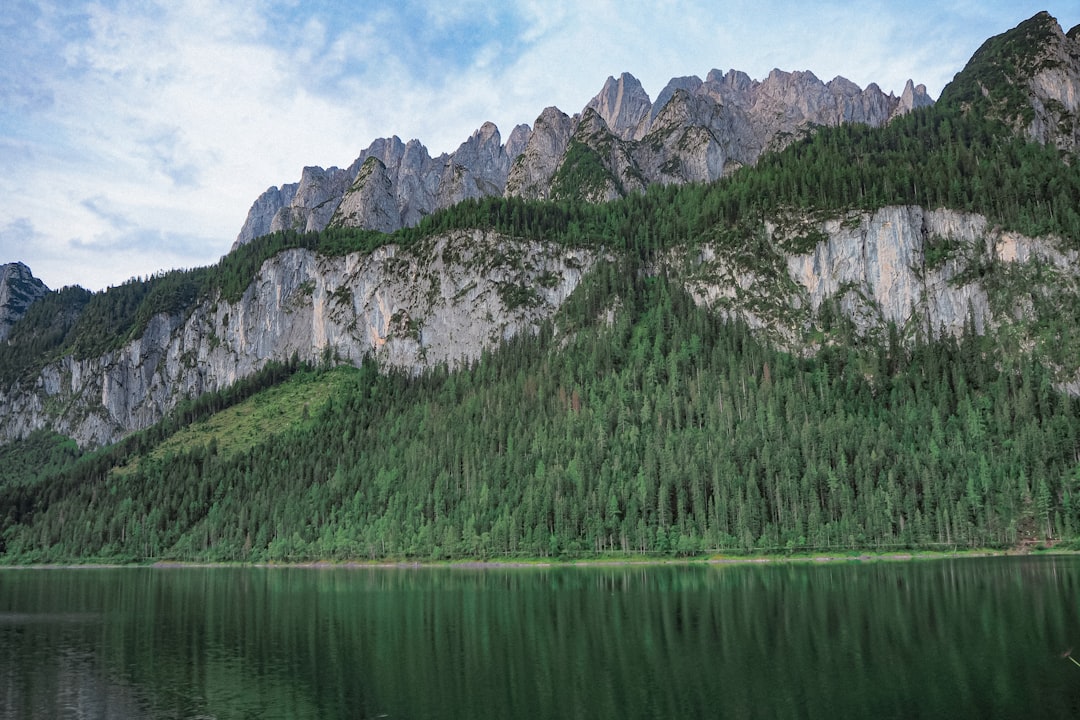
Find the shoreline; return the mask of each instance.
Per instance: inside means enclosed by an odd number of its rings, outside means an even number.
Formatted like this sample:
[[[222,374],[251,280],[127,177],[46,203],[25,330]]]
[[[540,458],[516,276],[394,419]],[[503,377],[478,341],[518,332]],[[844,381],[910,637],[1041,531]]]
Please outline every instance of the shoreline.
[[[1078,555],[1080,551],[1049,549],[1035,551],[1011,549],[1006,550],[980,549],[945,551],[915,550],[889,553],[857,552],[842,554],[806,554],[778,555],[760,554],[738,555],[716,555],[675,558],[656,557],[575,559],[529,558],[514,560],[468,559],[456,560],[348,560],[266,561],[255,562],[162,560],[151,562],[115,562],[0,564],[0,569],[109,569],[132,568],[173,569],[195,568],[334,569],[446,569],[479,570],[590,567],[726,566],[747,565],[900,562],[971,558],[1061,556]]]

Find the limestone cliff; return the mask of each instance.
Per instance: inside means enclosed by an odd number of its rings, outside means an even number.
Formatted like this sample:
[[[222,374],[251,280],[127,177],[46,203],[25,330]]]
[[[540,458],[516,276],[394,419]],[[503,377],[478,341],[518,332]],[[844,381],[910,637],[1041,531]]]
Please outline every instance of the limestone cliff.
[[[1051,319],[1044,314],[1075,306],[1080,291],[1080,258],[1075,250],[1064,250],[1057,238],[1030,238],[992,226],[981,215],[904,206],[828,219],[788,218],[766,223],[758,253],[707,245],[691,254],[673,253],[669,259],[673,270],[682,274],[695,301],[729,317],[737,317],[795,352],[812,353],[831,337],[828,328],[842,323],[853,336],[883,340],[891,325],[903,340],[961,334],[969,324],[979,334],[993,331],[1017,344],[1013,351],[1035,350],[1040,357],[1055,359],[1054,338],[1040,334],[1039,328]],[[1061,356],[1059,385],[1072,393],[1080,388],[1080,359]]]
[[[140,336],[113,352],[83,361],[67,356],[46,366],[36,377],[0,391],[0,443],[48,426],[89,446],[109,443],[132,431],[150,426],[184,398],[224,388],[271,362],[295,357],[317,364],[325,359],[358,364],[369,354],[388,366],[417,370],[444,362],[452,366],[471,360],[518,333],[533,331],[563,303],[595,260],[590,252],[558,250],[543,243],[518,241],[475,230],[446,235],[405,251],[391,245],[370,253],[326,258],[305,250],[286,250],[265,263],[243,296],[234,303],[216,297],[181,314],[155,316]]]

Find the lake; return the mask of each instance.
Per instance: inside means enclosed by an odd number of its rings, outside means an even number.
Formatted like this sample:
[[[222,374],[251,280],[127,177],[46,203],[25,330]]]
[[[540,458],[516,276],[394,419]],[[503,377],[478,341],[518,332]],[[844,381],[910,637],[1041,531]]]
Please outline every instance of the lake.
[[[0,569],[0,718],[961,718],[1080,717],[1080,668],[1062,654],[1074,647],[1080,657],[1080,558],[1047,556],[898,562],[524,568],[518,569],[218,568]]]

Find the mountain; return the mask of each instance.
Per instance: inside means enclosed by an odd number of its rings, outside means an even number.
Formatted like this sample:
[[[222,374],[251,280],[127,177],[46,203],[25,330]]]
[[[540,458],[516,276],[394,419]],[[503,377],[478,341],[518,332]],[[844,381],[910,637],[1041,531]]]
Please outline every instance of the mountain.
[[[1080,25],[1066,33],[1048,12],[1041,12],[1012,30],[987,40],[973,56],[962,72],[943,90],[941,101],[947,105],[999,118],[1015,130],[1041,143],[1051,143],[1063,150],[1075,153],[1080,146]]]
[[[7,338],[13,325],[23,317],[31,304],[45,294],[49,289],[42,282],[33,276],[29,268],[21,263],[0,264],[0,342]]]
[[[771,159],[742,182],[686,194],[681,204],[727,203],[730,231],[707,220],[673,235],[662,200],[631,226],[671,237],[654,257],[652,270],[677,276],[697,303],[755,328],[779,346],[804,355],[834,340],[820,335],[820,326],[844,320],[847,338],[883,339],[894,325],[907,341],[959,334],[969,322],[980,332],[1008,332],[1056,363],[1059,388],[1080,392],[1080,362],[1066,354],[1074,345],[1047,341],[1045,298],[1063,303],[1076,292],[1077,251],[1020,221],[1003,228],[983,199],[1012,190],[995,176],[982,183],[982,196],[957,195],[956,160],[979,167],[978,146],[955,148],[948,118],[987,116],[984,100],[1006,124],[1030,138],[1068,149],[1074,130],[1067,100],[1079,77],[1075,32],[1066,35],[1043,13],[983,46],[944,92],[937,115],[911,116],[913,110],[933,107],[923,88],[909,84],[899,99],[839,78],[823,84],[812,73],[775,71],[760,83],[737,71],[673,79],[653,103],[631,74],[609,79],[578,116],[547,107],[531,128],[517,127],[504,145],[497,128],[488,122],[452,153],[433,160],[419,141],[376,140],[346,169],[305,168],[299,183],[269,190],[256,201],[231,256],[214,273],[232,273],[230,290],[196,272],[131,284],[94,298],[70,295],[51,316],[52,329],[29,332],[8,343],[0,438],[11,441],[48,426],[88,446],[107,444],[161,420],[181,399],[223,389],[271,362],[336,360],[359,364],[366,357],[415,373],[440,365],[463,366],[521,331],[536,332],[565,302],[605,249],[595,247],[596,237],[623,244],[606,226],[587,242],[581,236],[555,240],[539,221],[521,223],[530,206],[513,205],[513,224],[463,221],[440,230],[437,210],[484,198],[581,199],[594,203],[639,197],[646,189],[717,180],[737,165],[749,171],[767,151]],[[938,139],[910,144],[912,162],[927,163],[906,193],[881,175],[842,181],[835,176],[847,159],[830,156],[836,146],[869,139],[882,148],[923,133],[924,117],[939,117]],[[292,230],[351,237],[359,226],[379,232],[362,240],[372,252],[318,252],[331,242],[277,252],[259,239]],[[22,265],[4,265],[5,336],[28,304],[47,290]],[[1058,108],[1060,134],[1051,138],[1015,124],[1020,110],[1005,101],[1019,93],[1030,108]],[[405,244],[381,234],[420,225],[421,241]],[[774,163],[797,164],[807,179],[774,178]],[[917,194],[939,172],[945,203]],[[764,223],[747,223],[747,207],[771,196],[778,204],[757,209]],[[783,198],[813,184],[833,188],[827,195]],[[1061,187],[1062,223],[1077,206]],[[857,183],[859,198],[842,199],[846,184]],[[859,156],[879,155],[872,143]],[[751,237],[757,255],[744,255]],[[994,75],[996,66],[1021,69]],[[39,350],[50,337],[54,349]]]
[[[265,234],[284,230],[319,231],[329,227],[359,227],[387,232],[416,224],[426,215],[466,199],[499,194],[506,181],[511,164],[523,149],[528,132],[527,126],[516,127],[504,145],[496,125],[487,122],[451,154],[432,159],[423,145],[415,139],[403,144],[398,137],[375,140],[347,169],[309,167],[304,169],[299,182],[270,188],[255,201],[233,247],[237,247]]]
[[[6,266],[0,291],[16,297],[0,348],[0,494],[0,558],[159,557],[254,559],[584,551],[695,552],[703,549],[991,543],[1080,537],[1080,198],[1074,142],[1077,35],[1041,14],[986,43],[933,104],[911,83],[899,99],[843,81],[776,71],[761,83],[735,71],[672,80],[653,103],[629,74],[614,78],[574,117],[551,106],[506,140],[488,123],[448,155],[432,159],[419,141],[377,140],[346,169],[305,168],[299,183],[269,190],[257,201],[233,250],[215,266],[172,272],[91,294],[77,287],[47,292],[22,265]]]
[[[497,126],[487,122],[453,152],[433,159],[418,140],[403,144],[398,137],[376,140],[347,169],[304,167],[300,182],[267,189],[253,204],[233,248],[264,234],[281,230],[318,231],[328,227],[356,227],[388,232],[415,225],[425,216],[469,198],[500,196],[529,198],[578,197],[597,202],[621,197],[655,183],[711,182],[723,176],[726,168],[753,164],[764,150],[780,148],[813,127],[855,122],[877,127],[912,110],[933,104],[924,87],[909,81],[901,96],[886,95],[873,83],[864,90],[840,76],[825,84],[811,73],[774,70],[765,81],[757,82],[740,72],[711,71],[704,82],[696,77],[673,78],[653,103],[637,79],[627,73],[607,80],[599,93],[573,118],[555,108],[546,108],[532,126],[516,126],[504,145]],[[581,164],[595,159],[604,178],[584,189],[572,181]]]

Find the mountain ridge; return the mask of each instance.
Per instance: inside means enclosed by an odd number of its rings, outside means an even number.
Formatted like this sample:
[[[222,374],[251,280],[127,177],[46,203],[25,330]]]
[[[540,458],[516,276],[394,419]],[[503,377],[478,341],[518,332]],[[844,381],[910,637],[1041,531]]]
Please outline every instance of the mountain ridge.
[[[744,72],[711,70],[704,81],[695,76],[671,79],[653,103],[638,80],[628,73],[609,79],[580,112],[570,117],[557,108],[545,108],[532,125],[517,125],[503,145],[496,125],[486,122],[455,150],[432,159],[419,139],[404,143],[396,136],[375,140],[347,169],[304,167],[300,182],[271,187],[255,200],[232,248],[269,232],[284,230],[319,231],[330,225],[390,231],[414,225],[425,215],[469,198],[503,195],[542,199],[565,156],[569,141],[592,110],[602,126],[593,129],[626,143],[621,161],[608,157],[608,171],[619,178],[629,170],[639,179],[625,187],[618,183],[588,200],[602,201],[637,191],[652,183],[710,182],[723,176],[726,164],[751,165],[764,150],[779,148],[810,126],[855,122],[877,126],[913,110],[933,104],[924,86],[908,81],[900,97],[884,94],[873,82],[865,90],[840,76],[825,84],[808,71],[790,73],[774,69],[764,81],[751,80]],[[695,100],[696,110],[666,113],[669,121],[656,124],[679,90]],[[647,149],[635,146],[655,131],[683,145],[654,140]],[[365,163],[376,156],[384,167],[365,170]]]

